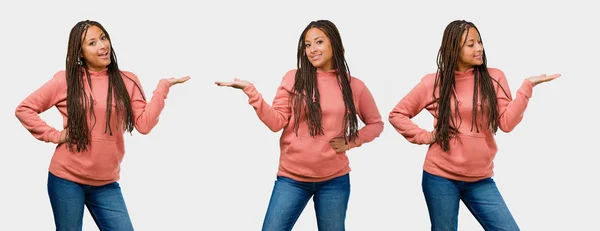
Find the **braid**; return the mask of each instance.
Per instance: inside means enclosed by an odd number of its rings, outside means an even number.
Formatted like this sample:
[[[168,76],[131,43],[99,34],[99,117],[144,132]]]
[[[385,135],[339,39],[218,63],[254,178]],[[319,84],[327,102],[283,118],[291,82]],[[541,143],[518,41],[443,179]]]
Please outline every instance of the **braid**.
[[[358,121],[356,109],[354,104],[353,95],[350,83],[351,77],[348,65],[344,56],[344,49],[338,29],[332,22],[326,20],[312,21],[304,30],[299,39],[297,57],[297,70],[291,100],[294,110],[294,118],[295,122],[294,129],[297,135],[301,116],[305,117],[309,128],[310,136],[323,135],[322,120],[322,113],[320,103],[320,95],[317,84],[317,70],[310,62],[306,56],[304,41],[307,32],[312,28],[317,28],[324,32],[330,40],[333,53],[333,68],[336,72],[338,84],[342,92],[345,108],[344,123],[343,127],[344,133],[344,138],[352,142],[358,137]]]
[[[437,119],[435,137],[437,142],[445,151],[449,151],[450,132],[457,132],[462,123],[462,119],[459,114],[457,97],[454,91],[455,87],[455,78],[454,74],[459,60],[459,55],[463,45],[460,42],[464,32],[468,33],[468,29],[474,28],[479,32],[473,23],[462,20],[457,20],[452,22],[446,27],[438,54],[437,59],[437,63],[438,69],[434,84],[434,89],[433,97],[438,106],[435,115]],[[486,127],[495,134],[498,128],[498,121],[499,117],[497,109],[497,98],[493,83],[494,79],[488,74],[486,56],[484,50],[482,55],[483,61],[482,65],[474,66],[474,89],[472,105],[473,110],[472,113],[473,120],[471,126],[471,131],[480,132],[479,127],[478,118],[486,118]],[[480,112],[477,105],[481,96],[481,106],[484,111]],[[456,109],[452,115],[451,105],[452,100]],[[505,95],[508,94],[503,90]]]
[[[100,23],[94,21],[86,20],[78,23],[73,27],[70,33],[66,62],[67,100],[67,127],[69,134],[68,147],[70,151],[86,151],[87,147],[90,143],[90,135],[89,128],[95,126],[94,99],[85,93],[84,73],[91,90],[91,80],[86,61],[82,58],[82,43],[85,39],[85,35],[91,26],[97,26],[103,31],[110,42],[110,36]],[[118,67],[116,55],[111,43],[110,51],[111,63],[107,66],[108,80],[108,90],[106,102],[106,116],[105,133],[113,134],[111,127],[112,106],[113,102],[116,104],[116,118],[121,127],[118,131],[127,131],[131,133],[134,127],[133,112],[130,97],[123,80],[123,76]],[[94,123],[88,127],[88,112],[94,120]],[[133,82],[138,90],[141,92],[141,87],[129,77],[125,76]]]

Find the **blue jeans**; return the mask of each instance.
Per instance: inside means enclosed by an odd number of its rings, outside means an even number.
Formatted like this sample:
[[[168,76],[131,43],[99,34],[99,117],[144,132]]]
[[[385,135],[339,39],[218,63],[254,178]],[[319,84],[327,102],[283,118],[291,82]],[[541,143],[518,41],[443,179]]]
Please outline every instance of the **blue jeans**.
[[[81,231],[84,211],[84,205],[87,207],[100,231],[127,231],[134,230],[123,198],[119,184],[116,182],[101,186],[93,186],[85,185],[66,180],[49,173],[47,186],[57,231]]]
[[[502,231],[517,231],[519,228],[503,199],[493,179],[489,178],[474,182],[466,182],[451,180],[431,174],[423,170],[422,187],[424,195],[428,208],[432,231],[445,230],[457,230],[458,224],[459,203],[461,199],[466,206],[485,230]]]
[[[323,231],[334,231],[345,230],[345,221],[350,193],[350,181],[349,174],[344,175],[324,182],[299,182],[286,177],[278,176],[273,189],[269,205],[267,210],[262,229],[264,231],[287,231],[291,230],[311,197],[313,198],[317,221],[318,230]]]

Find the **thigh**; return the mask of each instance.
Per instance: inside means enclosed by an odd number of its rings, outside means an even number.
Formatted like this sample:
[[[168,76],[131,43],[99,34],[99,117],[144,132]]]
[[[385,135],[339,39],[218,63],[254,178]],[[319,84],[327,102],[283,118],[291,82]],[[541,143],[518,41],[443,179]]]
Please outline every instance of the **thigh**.
[[[477,182],[471,183],[463,193],[462,199],[466,206],[471,212],[486,231],[487,230],[510,231],[519,230],[518,226],[510,212],[495,183],[491,177]]]
[[[317,220],[319,231],[332,231],[345,230],[345,221],[347,208],[350,195],[350,181],[349,174],[335,178],[326,182],[322,185],[319,188],[316,192],[313,199]]]
[[[277,177],[272,193],[267,211],[265,217],[262,229],[264,231],[282,231],[291,230],[312,195],[311,191],[304,187],[302,182],[298,182],[285,177]]]
[[[55,222],[56,230],[61,231],[82,230],[82,226],[85,196],[84,191],[81,185],[71,181],[64,179],[58,177],[49,172],[48,177],[47,188]]]
[[[124,199],[122,195],[121,189],[118,183],[114,182],[103,186],[94,187],[86,194],[86,205],[98,227],[102,231],[126,231],[133,230],[133,228]]]
[[[457,230],[458,224],[458,216],[460,197],[460,191],[454,182],[445,178],[434,175],[423,170],[422,188],[428,209],[432,230]]]

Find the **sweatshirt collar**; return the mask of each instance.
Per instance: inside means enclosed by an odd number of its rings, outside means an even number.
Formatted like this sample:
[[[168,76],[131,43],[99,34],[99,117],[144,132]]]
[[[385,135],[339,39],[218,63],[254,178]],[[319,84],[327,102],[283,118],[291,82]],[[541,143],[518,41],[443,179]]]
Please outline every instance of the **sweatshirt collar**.
[[[107,71],[108,73],[108,69],[107,67],[99,71],[93,71],[88,69],[88,71],[90,75],[90,77],[95,78],[93,77],[100,78],[108,76]],[[83,67],[81,69],[85,74],[85,68]]]
[[[464,72],[456,71],[454,72],[455,76],[455,78],[468,77],[475,75],[473,74],[474,68],[470,68],[468,69]]]

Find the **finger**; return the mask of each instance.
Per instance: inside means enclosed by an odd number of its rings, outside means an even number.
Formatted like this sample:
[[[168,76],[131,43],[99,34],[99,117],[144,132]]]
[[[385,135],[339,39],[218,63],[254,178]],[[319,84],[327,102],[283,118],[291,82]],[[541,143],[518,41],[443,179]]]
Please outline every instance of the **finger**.
[[[556,79],[557,78],[561,76],[561,74],[555,74],[545,77],[550,80]]]
[[[219,86],[229,86],[229,87],[233,86],[233,83],[231,82],[214,82]]]
[[[186,77],[179,78],[179,81],[183,83],[184,82],[189,80],[190,79],[192,78],[189,76],[184,76]]]
[[[240,79],[236,78],[234,78],[234,81],[242,81]]]

